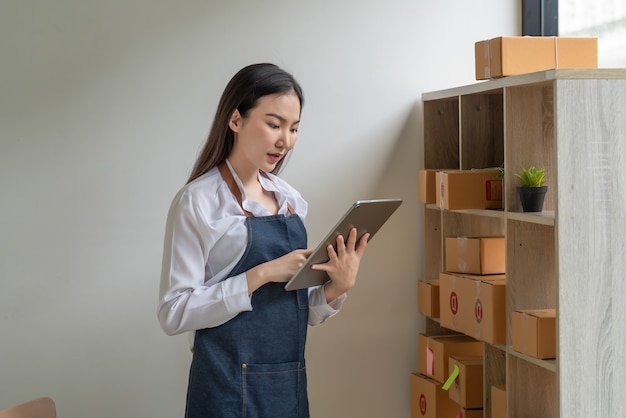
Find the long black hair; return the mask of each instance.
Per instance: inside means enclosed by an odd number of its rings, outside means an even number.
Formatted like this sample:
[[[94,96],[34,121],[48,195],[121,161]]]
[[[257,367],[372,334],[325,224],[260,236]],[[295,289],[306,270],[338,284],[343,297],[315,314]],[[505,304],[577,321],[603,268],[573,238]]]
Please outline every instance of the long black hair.
[[[201,152],[196,161],[188,181],[192,181],[223,162],[231,153],[234,143],[234,134],[229,127],[229,121],[234,111],[238,110],[241,116],[245,118],[250,110],[254,108],[261,97],[274,94],[282,94],[295,93],[299,100],[301,110],[304,103],[303,93],[301,87],[292,75],[273,64],[267,63],[248,65],[236,73],[227,85],[220,99],[209,135]],[[284,157],[276,165],[272,173],[278,173],[285,159]]]

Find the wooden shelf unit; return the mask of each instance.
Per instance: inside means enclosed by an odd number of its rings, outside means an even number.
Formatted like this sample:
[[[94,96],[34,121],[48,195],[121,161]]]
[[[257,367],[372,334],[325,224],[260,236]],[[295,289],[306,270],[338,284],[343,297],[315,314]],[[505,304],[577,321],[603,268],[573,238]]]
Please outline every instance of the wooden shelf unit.
[[[497,167],[504,163],[503,210],[446,211],[426,204],[424,218],[425,254],[424,279],[437,278],[444,266],[443,243],[447,236],[505,235],[506,239],[506,307],[507,345],[496,346],[485,343],[485,418],[491,418],[490,389],[492,384],[507,384],[507,413],[509,418],[540,417],[626,417],[626,355],[624,351],[626,344],[626,69],[600,69],[588,70],[558,69],[482,82],[456,88],[423,94],[424,169],[463,169]],[[515,352],[511,346],[511,314],[514,309],[555,308],[557,313],[557,360],[540,360]],[[548,190],[542,213],[523,213],[516,190],[518,183],[515,173],[528,164],[546,168]],[[425,317],[426,331],[440,327],[438,321]]]

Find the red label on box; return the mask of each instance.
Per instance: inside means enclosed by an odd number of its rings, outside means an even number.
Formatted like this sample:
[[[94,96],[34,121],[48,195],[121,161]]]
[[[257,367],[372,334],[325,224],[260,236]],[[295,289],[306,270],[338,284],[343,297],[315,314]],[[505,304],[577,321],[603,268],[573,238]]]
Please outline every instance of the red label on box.
[[[427,408],[427,404],[425,395],[424,394],[420,394],[419,403],[420,411],[422,415],[426,415]]]
[[[486,186],[486,200],[491,201],[502,201],[502,180],[489,180],[485,182]]]
[[[450,297],[450,308],[453,315],[456,315],[458,311],[458,298],[456,292],[451,292]]]
[[[482,303],[480,299],[477,299],[475,305],[475,316],[477,323],[481,323],[483,314],[483,310]]]

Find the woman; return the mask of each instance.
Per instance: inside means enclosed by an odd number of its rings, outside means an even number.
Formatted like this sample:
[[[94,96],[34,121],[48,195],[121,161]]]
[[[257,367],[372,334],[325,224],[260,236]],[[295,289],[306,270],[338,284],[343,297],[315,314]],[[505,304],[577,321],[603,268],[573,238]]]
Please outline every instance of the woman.
[[[284,290],[284,285],[309,256],[304,220],[307,212],[307,203],[296,190],[276,175],[288,153],[295,145],[303,100],[302,89],[290,74],[271,64],[256,64],[241,69],[230,81],[222,94],[209,136],[187,183],[174,199],[168,216],[163,260],[158,318],[164,331],[170,335],[195,330],[193,354],[187,398],[186,417],[309,417],[304,350],[308,325],[319,325],[341,308],[346,292],[354,286],[361,258],[367,245],[368,233],[357,242],[355,229],[346,238],[337,237],[337,250],[328,246],[329,262],[312,267],[327,272],[331,280],[323,286],[290,292]]]

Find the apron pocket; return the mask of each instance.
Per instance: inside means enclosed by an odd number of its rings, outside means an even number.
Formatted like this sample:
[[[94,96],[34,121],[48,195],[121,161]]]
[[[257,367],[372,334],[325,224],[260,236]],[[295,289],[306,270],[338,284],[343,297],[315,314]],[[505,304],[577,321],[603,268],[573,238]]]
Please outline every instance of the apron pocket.
[[[304,363],[296,362],[275,364],[242,364],[243,418],[274,417],[291,417],[308,416],[308,407],[306,399],[306,376]],[[306,411],[306,416],[302,414]]]

